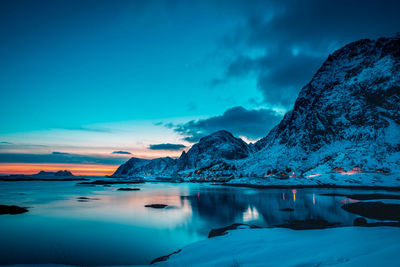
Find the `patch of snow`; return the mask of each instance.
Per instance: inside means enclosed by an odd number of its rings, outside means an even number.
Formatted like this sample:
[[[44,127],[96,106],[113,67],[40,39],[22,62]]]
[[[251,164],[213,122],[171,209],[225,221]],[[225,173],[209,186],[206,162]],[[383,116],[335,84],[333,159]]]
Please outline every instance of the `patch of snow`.
[[[171,256],[168,261],[155,264],[157,266],[233,266],[330,266],[362,267],[373,266],[398,266],[400,261],[398,255],[400,248],[400,228],[390,227],[376,227],[372,228],[362,227],[344,227],[321,230],[296,230],[275,228],[263,229],[243,229],[230,231],[227,235],[215,237],[186,246],[178,253]]]

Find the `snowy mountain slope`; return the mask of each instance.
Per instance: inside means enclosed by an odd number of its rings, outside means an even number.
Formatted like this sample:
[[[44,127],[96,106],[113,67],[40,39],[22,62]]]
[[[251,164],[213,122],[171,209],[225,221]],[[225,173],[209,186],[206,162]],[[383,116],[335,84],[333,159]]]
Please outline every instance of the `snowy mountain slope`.
[[[282,121],[264,138],[255,144],[257,152],[240,167],[245,172],[260,175],[270,172],[281,173],[294,172],[294,175],[308,175],[326,173],[334,171],[341,172],[352,170],[356,172],[367,171],[373,172],[382,170],[394,172],[398,172],[400,168],[400,38],[382,38],[375,41],[371,40],[361,40],[350,44],[336,51],[328,58],[309,83],[301,91],[297,99],[293,110],[287,113]]]
[[[157,174],[172,174],[170,170],[172,166],[175,166],[176,160],[169,157],[160,158],[152,159],[153,160],[146,159],[142,159],[133,157],[119,167],[112,176],[115,177],[130,177],[150,175]]]
[[[250,148],[242,139],[234,137],[229,131],[219,131],[200,139],[199,143],[193,145],[187,153],[183,152],[177,163],[177,171],[189,169],[203,168],[225,160],[239,160],[248,157],[251,152]]]
[[[136,159],[124,164],[116,171],[116,175],[130,176],[139,175],[145,171],[158,175],[190,176],[190,179],[202,179],[206,177],[231,176],[236,177],[231,183],[282,184],[305,184],[310,185],[323,184],[360,185],[400,185],[400,38],[381,38],[377,40],[361,40],[349,44],[330,55],[308,84],[302,88],[293,108],[269,134],[254,145],[248,144],[226,131],[220,131],[203,138],[187,152],[183,152],[180,158],[176,160],[171,159],[166,163],[155,160],[143,162]]]
[[[166,176],[170,175],[177,176],[185,174],[191,171],[210,168],[217,165],[221,167],[223,164],[225,169],[229,169],[232,167],[225,162],[239,160],[248,157],[251,152],[250,148],[242,139],[234,137],[232,134],[227,131],[219,131],[200,139],[199,143],[193,145],[187,152],[183,151],[181,156],[177,159],[168,158],[159,158],[151,160],[132,158],[117,169],[113,176],[118,177],[145,176]]]

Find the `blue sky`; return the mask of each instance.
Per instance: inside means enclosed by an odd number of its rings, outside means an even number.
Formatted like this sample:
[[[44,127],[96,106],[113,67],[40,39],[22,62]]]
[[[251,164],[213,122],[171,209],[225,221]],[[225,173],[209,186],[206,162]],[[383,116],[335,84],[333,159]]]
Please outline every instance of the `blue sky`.
[[[202,136],[223,128],[250,140],[264,137],[292,106],[301,87],[306,84],[328,55],[346,43],[360,39],[394,35],[400,28],[397,12],[400,6],[397,1],[283,1],[88,1],[38,1],[2,0],[0,4],[0,80],[1,100],[0,127],[0,162],[7,163],[13,153],[12,161],[17,162],[20,154],[51,155],[54,151],[78,155],[104,159],[105,164],[112,158],[118,163],[131,156],[154,157],[168,155],[177,156]],[[158,146],[166,149],[151,149],[152,145],[181,143],[180,149],[168,149],[175,146]],[[132,154],[117,154],[112,151],[128,151]],[[28,158],[20,156],[22,163]]]

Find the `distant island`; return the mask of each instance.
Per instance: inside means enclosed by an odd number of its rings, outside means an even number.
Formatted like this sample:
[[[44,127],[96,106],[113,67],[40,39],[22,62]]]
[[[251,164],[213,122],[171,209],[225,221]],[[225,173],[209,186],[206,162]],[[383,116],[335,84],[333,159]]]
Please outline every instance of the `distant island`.
[[[55,172],[51,172],[43,171],[43,170],[33,175],[19,174],[13,174],[0,177],[0,181],[76,181],[87,180],[89,179],[79,177],[75,177],[70,171],[66,170],[60,170]]]
[[[56,172],[47,172],[42,170],[42,171],[38,172],[40,173],[35,174],[35,176],[64,176],[62,177],[69,176],[74,176],[70,171],[66,170],[60,170]]]

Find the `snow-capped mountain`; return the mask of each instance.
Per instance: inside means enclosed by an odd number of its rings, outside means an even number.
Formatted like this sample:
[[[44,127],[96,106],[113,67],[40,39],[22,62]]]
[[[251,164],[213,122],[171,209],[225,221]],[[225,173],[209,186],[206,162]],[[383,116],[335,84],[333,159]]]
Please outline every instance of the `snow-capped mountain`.
[[[234,137],[229,131],[218,131],[208,136],[201,138],[199,142],[193,145],[187,152],[183,151],[181,156],[177,159],[173,159],[168,157],[164,158],[157,158],[152,160],[136,158],[132,158],[120,166],[112,176],[117,177],[148,176],[166,176],[171,175],[178,176],[181,174],[187,174],[187,172],[207,169],[217,165],[221,167],[223,164],[225,169],[232,169],[231,167],[226,165],[226,162],[238,160],[248,157],[252,150],[242,139]]]
[[[226,131],[220,131],[203,138],[187,152],[183,152],[178,160],[169,159],[167,164],[155,165],[154,169],[150,163],[156,160],[143,162],[138,159],[132,159],[120,167],[115,174],[126,176],[134,175],[151,169],[151,173],[183,175],[200,178],[206,176],[225,175],[229,173],[235,177],[275,177],[281,178],[316,177],[308,179],[305,183],[318,182],[318,176],[328,174],[329,178],[323,183],[340,183],[336,174],[373,173],[400,173],[400,38],[366,39],[351,43],[331,54],[307,85],[303,87],[292,110],[288,112],[280,123],[264,138],[253,145],[248,145],[243,141]],[[355,179],[345,178],[346,183],[364,183],[359,179]],[[374,181],[379,184],[381,178],[371,177]],[[246,178],[242,178],[239,182],[244,182]]]
[[[199,143],[193,145],[187,153],[183,152],[177,163],[177,171],[188,169],[204,168],[225,160],[239,160],[248,157],[251,152],[250,148],[242,139],[234,137],[230,132],[222,130],[200,139]]]
[[[158,158],[150,160],[151,159],[144,159],[132,157],[132,158],[118,168],[112,176],[117,177],[131,177],[151,175],[155,174],[158,175],[162,174],[165,175],[171,175],[175,168],[173,168],[176,164],[176,159],[168,157]]]
[[[326,173],[332,171],[363,171],[398,170],[400,166],[400,38],[382,38],[377,40],[362,40],[349,44],[333,53],[328,58],[312,79],[301,91],[292,110],[286,114],[284,118],[267,136],[256,143],[255,147],[259,150],[253,157],[243,164],[242,168],[259,175],[268,172],[286,173],[290,170],[298,174],[313,174]]]

